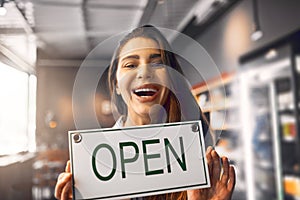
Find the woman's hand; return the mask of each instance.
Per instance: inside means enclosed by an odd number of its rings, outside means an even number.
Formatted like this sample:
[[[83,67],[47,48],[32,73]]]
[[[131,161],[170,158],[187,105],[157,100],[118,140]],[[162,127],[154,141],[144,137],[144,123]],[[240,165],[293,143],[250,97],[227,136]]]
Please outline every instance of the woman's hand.
[[[72,175],[70,171],[70,161],[68,161],[66,167],[65,172],[61,173],[58,177],[58,178],[55,189],[55,197],[60,200],[68,200],[72,199]]]
[[[235,184],[235,171],[233,167],[234,166],[229,166],[228,158],[226,157],[222,157],[222,167],[220,164],[220,158],[216,151],[214,150],[210,147],[208,147],[206,154],[207,161],[209,170],[210,176],[211,187],[209,188],[194,190],[187,190],[188,198],[190,200],[230,200],[232,195]]]

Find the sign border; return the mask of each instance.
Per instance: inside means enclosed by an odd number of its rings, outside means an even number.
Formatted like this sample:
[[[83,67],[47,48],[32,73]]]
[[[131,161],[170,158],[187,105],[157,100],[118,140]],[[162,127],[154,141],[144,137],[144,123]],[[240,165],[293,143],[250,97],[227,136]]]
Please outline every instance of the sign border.
[[[86,134],[98,132],[111,132],[123,130],[141,129],[150,128],[164,127],[171,126],[184,125],[193,124],[197,123],[201,128],[199,128],[197,132],[198,132],[200,141],[200,147],[202,150],[201,154],[203,159],[202,160],[204,168],[204,171],[207,172],[205,160],[204,154],[205,150],[204,137],[203,133],[201,120],[198,120],[194,121],[176,122],[170,123],[158,124],[135,126],[120,128],[105,128],[99,129],[81,130],[69,131],[69,144],[70,156],[71,164],[73,160],[73,150],[72,135],[78,133],[82,134]],[[142,192],[130,193],[121,194],[102,197],[96,197],[85,199],[77,199],[75,196],[75,190],[76,190],[74,182],[74,175],[72,172],[72,189],[73,199],[78,200],[87,200],[104,199],[108,199],[122,197],[127,197],[140,194],[149,194],[148,196],[152,195],[150,193],[160,192],[172,190],[177,190],[189,187],[195,187],[210,184],[210,180],[208,180],[207,173],[204,173],[205,177],[205,183],[192,185],[186,185],[184,186],[167,188],[155,190],[150,190]],[[73,164],[72,164],[71,165],[71,170],[73,173]]]

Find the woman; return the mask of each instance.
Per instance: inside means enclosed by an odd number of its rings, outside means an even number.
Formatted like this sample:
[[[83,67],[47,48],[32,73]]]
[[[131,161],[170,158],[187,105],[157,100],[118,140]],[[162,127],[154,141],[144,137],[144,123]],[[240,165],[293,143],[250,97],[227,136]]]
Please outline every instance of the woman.
[[[166,123],[200,119],[203,123],[203,128],[206,138],[211,138],[207,122],[190,91],[186,81],[184,80],[182,70],[166,39],[155,27],[149,25],[137,28],[127,35],[120,43],[113,56],[109,71],[109,84],[112,100],[116,106],[118,111],[121,116],[114,127],[120,127],[135,126],[156,123]],[[230,199],[235,185],[235,175],[234,168],[230,166],[227,158],[222,156],[222,167],[220,164],[220,158],[216,151],[209,147],[206,154],[210,175],[211,183],[211,187],[206,189],[191,190],[167,194],[145,197],[144,199],[195,199],[225,200]],[[66,172],[60,174],[55,190],[55,196],[59,199],[70,199],[72,195],[71,192],[71,182],[70,165],[68,161]],[[205,143],[210,143],[207,139]]]

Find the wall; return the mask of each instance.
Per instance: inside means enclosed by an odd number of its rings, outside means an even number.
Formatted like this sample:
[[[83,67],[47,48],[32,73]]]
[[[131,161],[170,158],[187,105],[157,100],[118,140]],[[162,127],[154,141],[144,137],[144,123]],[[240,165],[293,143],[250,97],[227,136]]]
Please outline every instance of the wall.
[[[196,40],[202,45],[212,58],[221,72],[227,71],[228,72],[237,70],[239,65],[238,60],[240,56],[255,49],[259,48],[294,31],[300,29],[300,13],[298,8],[300,7],[300,1],[296,0],[257,0],[258,4],[260,25],[263,32],[263,37],[257,41],[251,41],[250,37],[253,27],[252,0],[241,0],[237,3],[213,23],[210,25],[199,35],[193,38]],[[207,65],[200,66],[200,70],[207,71],[208,77],[213,77],[217,75],[216,73],[212,72]],[[189,44],[186,44],[182,51],[187,54],[198,54],[190,50]],[[185,31],[186,33],[198,31],[196,25]],[[190,76],[196,78],[192,73]],[[201,78],[197,80],[200,82]]]
[[[73,85],[76,75],[78,68],[76,67],[42,67],[38,66],[37,69],[37,130],[37,142],[38,146],[63,148],[67,148],[67,134],[69,130],[74,130],[75,126],[73,121],[72,110],[72,93]],[[47,121],[47,114],[52,115],[48,113],[53,113],[53,120],[57,121],[57,126],[54,128],[50,128]]]
[[[39,148],[51,148],[68,149],[68,139],[67,135],[69,130],[84,129],[90,129],[104,127],[110,127],[115,123],[111,113],[107,113],[107,109],[103,108],[102,103],[109,99],[106,87],[106,76],[102,76],[99,82],[92,82],[97,79],[99,79],[102,67],[89,67],[84,71],[85,73],[86,79],[80,92],[80,99],[77,101],[72,98],[75,81],[79,68],[79,66],[69,67],[37,66],[37,81],[38,85],[37,92],[37,144]],[[75,107],[85,125],[84,127],[76,127],[74,123],[74,113],[75,111],[71,104],[76,104]],[[96,119],[101,127],[99,127],[92,125],[88,122],[92,121],[87,113],[91,111],[96,113]],[[95,91],[90,88],[88,82],[96,83],[95,87]],[[51,128],[49,121],[52,120],[57,123],[55,127]]]

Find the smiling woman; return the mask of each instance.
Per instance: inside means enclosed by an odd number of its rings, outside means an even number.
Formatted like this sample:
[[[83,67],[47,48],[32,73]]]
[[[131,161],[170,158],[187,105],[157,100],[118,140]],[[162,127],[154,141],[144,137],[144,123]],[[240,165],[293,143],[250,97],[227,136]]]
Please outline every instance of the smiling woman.
[[[113,56],[108,75],[109,85],[112,100],[121,116],[115,125],[114,128],[152,124],[176,122],[196,120],[201,120],[206,144],[214,145],[207,122],[189,89],[188,84],[183,75],[181,67],[177,61],[176,56],[172,51],[168,42],[158,29],[152,26],[144,26],[135,29],[122,39]],[[235,172],[233,167],[229,165],[227,157],[222,157],[223,166],[220,165],[220,158],[216,151],[211,148],[207,149],[206,156],[211,182],[211,188],[199,189],[145,197],[141,199],[153,200],[164,199],[177,200],[182,199],[197,200],[201,199],[206,200],[230,200],[235,184]],[[55,196],[59,199],[67,199],[72,198],[71,190],[71,179],[70,166],[68,162],[66,172],[59,176],[55,192]]]
[[[203,118],[201,111],[189,90],[189,88],[185,79],[181,68],[168,42],[162,34],[155,28],[151,26],[145,26],[134,30],[120,41],[119,46],[116,50],[112,59],[111,66],[109,70],[109,81],[110,91],[112,95],[112,100],[117,107],[118,111],[126,120],[124,125],[139,125],[153,123],[174,122],[192,120]],[[137,109],[141,109],[144,111],[138,114]],[[204,131],[208,132],[208,127],[204,126]],[[132,120],[138,120],[133,122]]]

